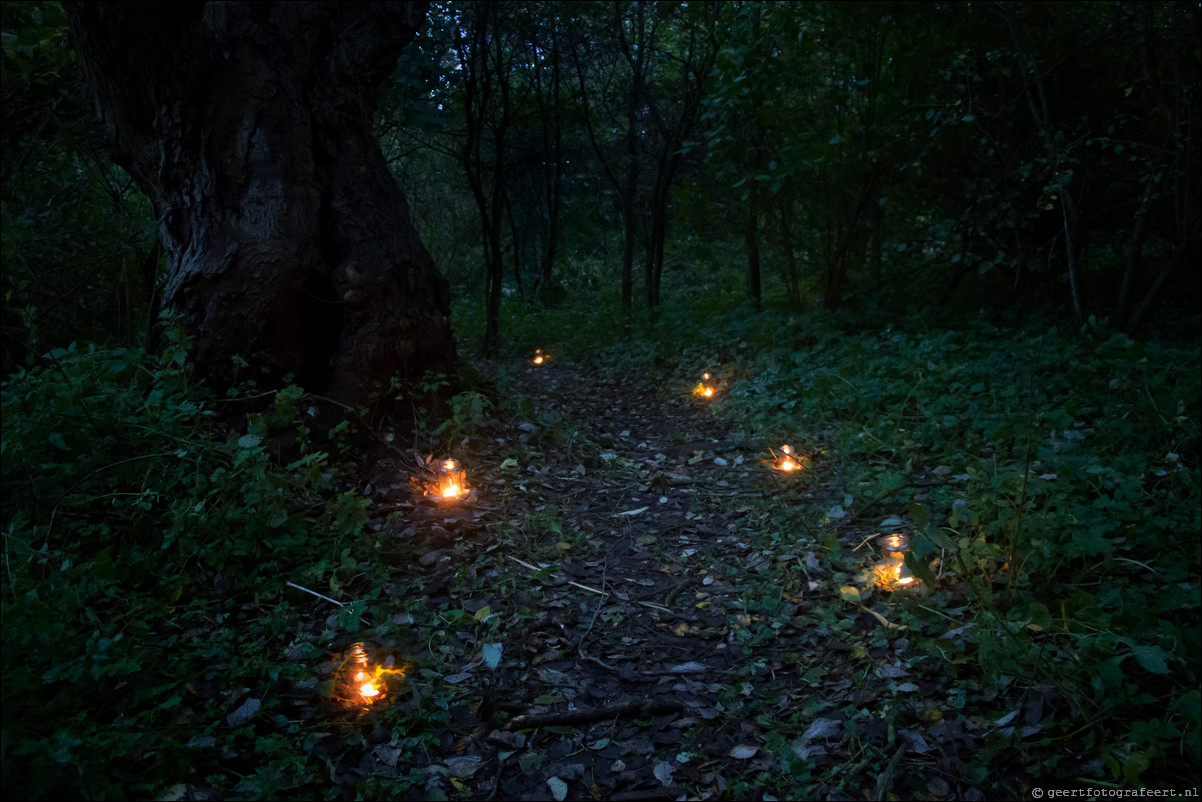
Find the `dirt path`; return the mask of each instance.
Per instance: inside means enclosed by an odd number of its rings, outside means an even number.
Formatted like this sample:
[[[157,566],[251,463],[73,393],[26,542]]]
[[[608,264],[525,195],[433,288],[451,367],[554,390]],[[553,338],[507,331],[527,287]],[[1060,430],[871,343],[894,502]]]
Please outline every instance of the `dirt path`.
[[[755,796],[768,786],[792,793],[849,786],[849,775],[820,781],[819,771],[853,772],[860,791],[883,791],[896,769],[883,771],[885,725],[857,730],[858,756],[840,748],[848,706],[868,705],[905,675],[896,657],[908,647],[869,613],[840,610],[825,562],[802,514],[831,493],[817,482],[816,463],[785,479],[765,465],[767,446],[748,442],[700,401],[610,377],[590,376],[562,361],[523,372],[519,390],[534,402],[529,417],[477,438],[469,455],[478,497],[464,507],[415,510],[419,530],[432,534],[411,542],[426,573],[422,589],[432,609],[463,610],[438,633],[462,645],[463,662],[442,680],[463,689],[443,731],[429,782],[454,798],[627,800]],[[903,755],[907,741],[890,739],[889,755]],[[877,646],[854,644],[875,629]]]

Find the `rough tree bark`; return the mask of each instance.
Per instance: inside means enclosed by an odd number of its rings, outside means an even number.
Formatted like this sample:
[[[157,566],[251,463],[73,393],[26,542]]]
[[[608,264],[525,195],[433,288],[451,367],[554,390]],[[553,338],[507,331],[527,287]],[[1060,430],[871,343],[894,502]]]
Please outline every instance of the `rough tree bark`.
[[[450,374],[454,360],[447,285],[414,230],[405,197],[388,170],[372,128],[376,88],[393,72],[398,56],[425,19],[426,3],[244,2],[64,2],[102,129],[117,159],[133,175],[154,203],[169,271],[164,301],[178,312],[193,338],[196,375],[221,387],[247,375],[242,359],[260,384],[277,385],[291,379],[345,403],[362,404],[393,376],[420,377],[427,369]]]

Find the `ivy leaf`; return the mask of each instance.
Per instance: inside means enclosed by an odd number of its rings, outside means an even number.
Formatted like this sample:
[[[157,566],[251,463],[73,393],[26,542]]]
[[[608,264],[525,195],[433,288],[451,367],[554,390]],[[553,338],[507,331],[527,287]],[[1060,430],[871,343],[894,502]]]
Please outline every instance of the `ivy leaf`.
[[[1132,647],[1132,651],[1138,663],[1145,669],[1151,673],[1158,674],[1166,674],[1170,672],[1165,660],[1167,652],[1159,646],[1136,645]]]

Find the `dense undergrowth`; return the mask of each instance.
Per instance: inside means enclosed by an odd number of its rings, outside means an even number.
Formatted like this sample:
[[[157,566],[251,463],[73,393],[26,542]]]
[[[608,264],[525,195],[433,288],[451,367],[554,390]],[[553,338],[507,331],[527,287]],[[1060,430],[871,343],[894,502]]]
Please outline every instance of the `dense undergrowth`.
[[[259,717],[225,728],[226,716],[248,691],[284,685],[310,675],[297,658],[324,654],[295,643],[299,613],[278,597],[286,581],[332,589],[373,566],[353,556],[364,552],[366,502],[359,493],[335,487],[325,452],[310,452],[285,467],[274,463],[260,443],[274,413],[292,421],[299,392],[284,391],[268,414],[252,416],[247,428],[222,440],[212,426],[221,404],[184,378],[186,344],[178,331],[169,331],[170,347],[158,357],[133,349],[68,348],[52,352],[43,365],[11,376],[3,392],[4,576],[3,609],[3,773],[6,798],[126,798],[156,794],[209,768],[249,795],[306,783],[309,774],[295,742],[301,725],[282,716],[269,696]],[[339,631],[355,631],[360,611],[347,610]],[[220,728],[220,772],[212,755]]]
[[[704,368],[724,379],[724,399],[717,410],[752,435],[824,448],[841,468],[843,504],[819,511],[817,523],[833,532],[848,518],[898,514],[916,536],[913,566],[930,588],[904,612],[916,632],[955,628],[961,637],[928,641],[952,675],[972,678],[973,693],[1056,697],[1038,734],[1026,741],[1033,776],[1052,770],[1058,743],[1096,757],[1083,771],[1120,786],[1186,780],[1199,759],[1199,349],[1195,340],[1136,342],[1097,323],[1069,330],[1042,319],[1004,330],[972,321],[953,329],[929,329],[915,319],[860,332],[844,319],[721,310],[681,302],[652,321],[614,317],[586,327],[583,309],[526,313],[512,321],[518,349],[549,348],[605,369],[690,385]],[[279,424],[301,420],[301,390],[282,391],[268,412],[231,431],[213,426],[224,403],[184,379],[186,343],[172,330],[164,354],[70,347],[7,379],[3,396],[3,773],[6,798],[160,796],[186,782],[232,797],[263,798],[285,793],[395,795],[421,778],[341,788],[314,757],[329,727],[304,706],[288,705],[287,690],[312,679],[311,665],[352,633],[409,612],[428,617],[406,579],[379,559],[366,498],[349,478],[340,455],[308,450],[286,466],[270,459],[261,439]],[[420,666],[412,674],[414,700],[380,721],[404,755],[419,755],[448,714],[450,690],[434,680],[446,666]],[[282,593],[288,581],[356,601],[320,622]],[[459,417],[476,418],[479,397],[458,398]],[[451,606],[437,614],[477,625],[470,614]],[[452,652],[431,641],[426,653]]]

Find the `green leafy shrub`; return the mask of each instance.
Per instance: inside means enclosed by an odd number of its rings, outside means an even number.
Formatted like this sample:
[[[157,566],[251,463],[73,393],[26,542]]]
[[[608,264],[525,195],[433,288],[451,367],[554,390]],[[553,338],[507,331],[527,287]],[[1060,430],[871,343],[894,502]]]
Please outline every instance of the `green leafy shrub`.
[[[54,351],[40,366],[19,370],[3,386],[3,686],[4,796],[120,798],[161,794],[166,778],[233,791],[239,773],[247,775],[238,793],[273,795],[324,776],[299,745],[306,727],[290,724],[280,708],[280,691],[312,674],[312,667],[287,656],[298,644],[312,650],[298,612],[278,597],[289,579],[333,593],[374,567],[349,556],[363,551],[366,499],[330,486],[323,452],[310,453],[284,468],[272,463],[254,432],[215,437],[216,401],[188,383],[183,371],[187,345],[177,329],[168,329],[166,352],[156,358],[132,349],[67,348]],[[262,707],[244,722],[225,725],[227,715],[252,695]],[[296,399],[295,388],[282,391],[267,416],[284,413]],[[250,428],[267,425],[256,415]]]

